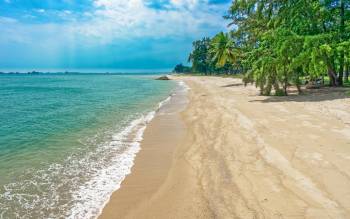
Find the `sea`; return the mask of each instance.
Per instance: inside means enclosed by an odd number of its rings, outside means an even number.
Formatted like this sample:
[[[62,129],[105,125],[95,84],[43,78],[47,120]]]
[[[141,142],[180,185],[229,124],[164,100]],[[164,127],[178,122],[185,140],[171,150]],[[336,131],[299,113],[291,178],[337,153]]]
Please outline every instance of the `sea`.
[[[149,74],[65,74],[0,74],[0,219],[17,218],[33,218],[37,219],[62,218],[96,218],[109,199],[112,192],[118,189],[122,181],[131,171],[134,159],[141,148],[140,143],[145,129],[156,113],[171,97],[174,91],[179,85],[173,81],[162,81],[154,80],[157,75]]]

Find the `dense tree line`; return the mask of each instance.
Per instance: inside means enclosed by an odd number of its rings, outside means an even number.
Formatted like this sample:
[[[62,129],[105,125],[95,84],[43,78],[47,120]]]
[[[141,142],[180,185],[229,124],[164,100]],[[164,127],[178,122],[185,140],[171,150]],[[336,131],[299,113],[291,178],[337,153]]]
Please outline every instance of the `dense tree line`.
[[[350,67],[350,0],[234,0],[229,10],[229,14],[224,18],[229,19],[232,30],[227,33],[219,33],[211,39],[204,38],[193,43],[193,50],[188,58],[192,65],[192,71],[208,74],[244,72],[244,83],[255,83],[260,89],[262,94],[269,95],[274,90],[276,94],[287,95],[287,88],[291,85],[295,85],[300,91],[300,86],[305,79],[311,83],[327,78],[330,86],[342,86],[344,81],[348,82]]]
[[[190,73],[192,72],[192,68],[187,66],[184,66],[183,64],[180,64],[176,65],[173,71],[175,73]]]

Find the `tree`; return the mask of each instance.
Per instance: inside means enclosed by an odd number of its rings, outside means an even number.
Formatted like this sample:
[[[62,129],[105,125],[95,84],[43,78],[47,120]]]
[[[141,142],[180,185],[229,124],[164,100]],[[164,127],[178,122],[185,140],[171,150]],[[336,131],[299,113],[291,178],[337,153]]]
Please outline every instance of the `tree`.
[[[192,62],[192,71],[194,72],[198,72],[206,74],[209,72],[209,68],[210,64],[208,61],[208,53],[210,45],[210,38],[203,38],[202,40],[198,40],[193,42],[193,49],[188,59],[189,62]]]
[[[239,36],[237,44],[241,53],[239,61],[245,65],[246,74],[244,79],[246,83],[255,82],[263,94],[270,94],[271,88],[275,87],[276,93],[281,93],[277,90],[282,86],[284,92],[287,96],[287,88],[290,84],[294,84],[300,89],[301,77],[306,76],[315,80],[327,73],[331,86],[340,86],[343,82],[343,72],[347,76],[349,61],[349,39],[350,1],[346,0],[290,0],[286,1],[276,0],[235,0],[231,5],[227,19],[232,20],[231,24],[234,28],[232,31],[234,35]]]
[[[176,65],[173,71],[173,72],[178,73],[187,73],[191,72],[191,68],[187,66],[184,66],[181,62],[181,64]]]
[[[329,79],[329,86],[342,86],[343,80],[348,81],[350,61],[350,0],[235,0],[229,8],[228,15],[224,17],[232,21],[229,26],[233,29],[227,33],[219,33],[211,40],[207,38],[193,42],[193,50],[189,59],[192,63],[193,72],[215,73],[230,72],[235,68],[244,73],[244,83],[255,83],[261,90],[262,94],[270,95],[273,90],[279,95],[287,95],[289,85],[295,85],[301,91],[300,85],[305,77],[312,81],[317,81],[327,75]]]
[[[238,51],[239,50],[235,49],[234,43],[232,39],[229,35],[230,34],[221,32],[215,36],[211,41],[210,46],[211,44],[210,49],[209,51],[212,57],[212,62],[216,63],[217,68],[218,67],[223,67],[227,64],[234,64],[238,55]]]

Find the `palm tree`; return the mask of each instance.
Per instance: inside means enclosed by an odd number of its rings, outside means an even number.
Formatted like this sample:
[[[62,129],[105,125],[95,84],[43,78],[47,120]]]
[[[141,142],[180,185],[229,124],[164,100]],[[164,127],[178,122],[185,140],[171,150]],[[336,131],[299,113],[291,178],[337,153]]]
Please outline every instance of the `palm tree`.
[[[234,42],[228,33],[225,33],[221,32],[218,34],[212,39],[211,44],[210,52],[212,56],[212,61],[217,64],[215,65],[218,67],[222,67],[226,65],[227,63],[231,63],[232,64],[236,62],[236,59],[238,54],[238,50],[239,49],[235,48],[235,44]]]

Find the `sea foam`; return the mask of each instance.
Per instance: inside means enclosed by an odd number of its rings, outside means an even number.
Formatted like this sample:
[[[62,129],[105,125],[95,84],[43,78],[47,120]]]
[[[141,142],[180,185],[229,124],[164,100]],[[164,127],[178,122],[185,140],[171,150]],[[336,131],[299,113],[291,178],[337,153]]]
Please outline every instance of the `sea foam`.
[[[141,149],[140,145],[143,138],[143,134],[149,122],[151,122],[158,110],[171,100],[171,94],[168,98],[160,102],[156,111],[153,111],[134,120],[122,131],[114,135],[112,141],[105,147],[122,148],[123,152],[112,158],[110,166],[104,168],[99,171],[86,183],[80,186],[78,190],[73,193],[73,198],[75,203],[72,209],[70,210],[68,218],[95,218],[101,213],[103,208],[108,202],[113,192],[119,189],[121,184],[125,177],[131,173],[131,169],[134,164],[134,160],[137,154]]]
[[[141,149],[141,143],[145,129],[160,109],[170,101],[174,94],[172,94],[164,100],[160,102],[155,110],[139,116],[137,119],[133,119],[130,123],[123,125],[123,129],[112,136],[110,140],[99,144],[94,140],[83,145],[85,145],[78,154],[73,154],[66,158],[64,162],[52,164],[48,168],[36,171],[28,170],[28,174],[24,174],[23,177],[14,183],[9,184],[0,189],[0,219],[12,217],[20,218],[96,218],[101,213],[103,208],[108,202],[113,192],[119,189],[122,182],[131,171],[135,157]],[[186,88],[185,83],[180,83],[180,88]]]

